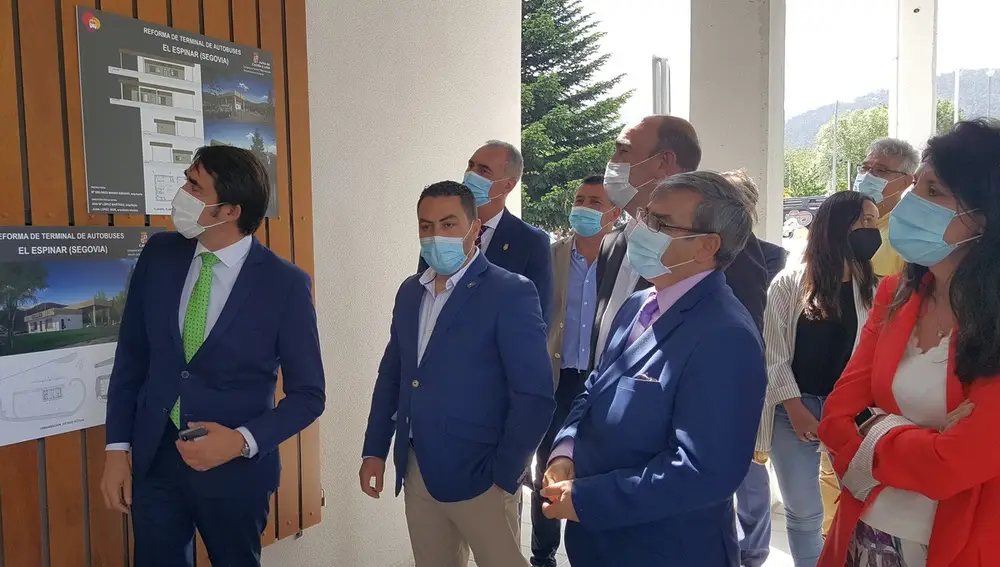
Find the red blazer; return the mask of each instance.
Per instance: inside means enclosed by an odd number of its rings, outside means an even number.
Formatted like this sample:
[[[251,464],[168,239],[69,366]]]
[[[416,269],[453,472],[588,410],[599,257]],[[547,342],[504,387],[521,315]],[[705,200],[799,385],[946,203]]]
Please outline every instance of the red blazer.
[[[880,484],[863,503],[842,489],[838,510],[817,567],[844,567],[849,543],[862,512],[870,505],[885,485],[920,493],[939,502],[929,545],[927,567],[995,567],[1000,565],[1000,547],[997,543],[1000,522],[1000,376],[979,380],[964,388],[954,374],[954,345],[953,341],[948,365],[947,406],[951,412],[967,397],[975,404],[972,414],[944,433],[912,426],[894,428],[881,438],[875,448],[873,476]],[[901,414],[892,392],[892,384],[896,370],[915,327],[921,300],[916,294],[883,326],[899,278],[895,276],[884,279],[878,288],[871,315],[865,326],[857,349],[825,404],[818,434],[830,452],[836,472],[843,477],[862,440],[855,423],[855,416],[868,407],[875,406],[891,414]]]

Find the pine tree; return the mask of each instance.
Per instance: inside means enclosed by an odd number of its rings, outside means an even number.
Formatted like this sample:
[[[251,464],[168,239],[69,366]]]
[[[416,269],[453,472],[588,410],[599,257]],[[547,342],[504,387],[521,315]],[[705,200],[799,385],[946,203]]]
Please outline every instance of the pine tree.
[[[597,30],[599,22],[583,9],[582,0],[522,0],[522,62],[521,73],[522,151],[525,161],[525,171],[522,184],[524,192],[524,217],[528,222],[554,232],[565,232],[568,228],[567,217],[578,182],[589,174],[601,174],[614,149],[614,140],[621,128],[620,110],[632,91],[614,97],[610,93],[624,76],[619,75],[609,80],[595,80],[595,75],[607,62],[609,55],[599,53],[603,33]]]

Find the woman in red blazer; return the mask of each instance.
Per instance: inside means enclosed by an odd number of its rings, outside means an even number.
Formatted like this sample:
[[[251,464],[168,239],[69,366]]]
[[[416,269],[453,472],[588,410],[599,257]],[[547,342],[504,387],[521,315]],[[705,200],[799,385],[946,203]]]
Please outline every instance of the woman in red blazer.
[[[1000,442],[1000,210],[1000,128],[983,121],[959,123],[952,132],[929,140],[914,186],[890,214],[890,242],[907,263],[900,275],[886,278],[879,287],[872,310],[855,353],[825,405],[818,435],[830,452],[843,486],[838,513],[818,563],[819,567],[1000,567]]]

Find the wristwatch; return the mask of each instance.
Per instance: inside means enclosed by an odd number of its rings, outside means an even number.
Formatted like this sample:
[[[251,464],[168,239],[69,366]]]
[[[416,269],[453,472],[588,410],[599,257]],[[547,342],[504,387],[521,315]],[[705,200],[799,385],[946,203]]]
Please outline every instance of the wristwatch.
[[[244,437],[244,442],[243,447],[240,454],[244,458],[250,458],[250,447],[248,442]]]

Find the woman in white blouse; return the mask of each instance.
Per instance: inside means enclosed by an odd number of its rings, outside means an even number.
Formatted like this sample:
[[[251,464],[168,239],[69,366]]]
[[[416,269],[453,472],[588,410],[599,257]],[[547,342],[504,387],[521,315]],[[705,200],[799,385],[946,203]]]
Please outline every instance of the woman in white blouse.
[[[773,461],[786,512],[788,540],[795,567],[814,567],[822,549],[823,506],[819,483],[820,454],[817,429],[824,402],[850,358],[872,303],[876,282],[870,260],[882,243],[876,224],[879,214],[873,199],[856,192],[841,192],[831,196],[821,205],[811,226],[802,265],[783,270],[770,285],[764,320],[764,336],[769,382],[757,445],[757,452],[769,453]]]

